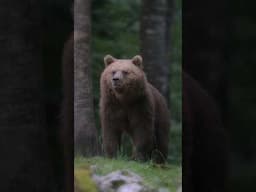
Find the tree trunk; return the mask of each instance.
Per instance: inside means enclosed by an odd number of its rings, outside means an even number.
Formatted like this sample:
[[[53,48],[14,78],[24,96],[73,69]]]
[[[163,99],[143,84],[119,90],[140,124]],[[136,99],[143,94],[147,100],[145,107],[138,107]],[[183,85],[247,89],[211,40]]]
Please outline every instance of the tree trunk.
[[[63,94],[62,115],[62,121],[61,142],[63,151],[64,167],[64,192],[72,192],[74,189],[74,180],[73,176],[74,170],[74,117],[74,36],[72,32],[70,36],[65,44],[63,52],[62,65],[63,90]]]
[[[165,97],[168,102],[169,100],[169,70],[170,72],[168,57],[169,48],[169,44],[170,36],[169,38],[171,19],[170,17],[172,1],[164,0],[142,0],[142,4],[141,27],[140,31],[141,33],[141,50],[144,62],[145,69],[149,80]]]
[[[52,191],[56,191],[56,181],[53,180],[53,174],[48,147],[42,94],[42,69],[41,46],[40,39],[42,39],[41,33],[40,2],[26,0],[22,2],[18,0],[14,1],[7,1],[1,2],[0,15],[2,19],[0,23],[1,34],[0,59],[1,66],[0,75],[1,88],[0,93],[0,144],[1,158],[0,162],[1,178],[0,191],[35,191],[39,192]]]
[[[202,1],[198,2],[203,8],[198,10],[198,5],[188,0],[184,5],[183,23],[184,21],[183,38],[184,42],[183,47],[183,55],[185,55],[182,66],[183,70],[184,70],[200,83],[201,86],[216,100],[217,104],[220,109],[223,122],[226,128],[227,99],[227,73],[225,49],[226,43],[225,44],[226,38],[225,34],[227,21],[225,19],[226,10],[224,4],[214,1]],[[214,13],[217,8],[218,10],[218,14]]]
[[[98,137],[94,116],[92,88],[91,75],[90,50],[90,40],[91,26],[90,19],[91,21],[90,12],[90,1],[76,0],[75,3],[75,15],[74,13],[75,21],[75,31],[74,36],[75,42],[74,46],[75,64],[75,88],[74,99],[75,107],[74,111],[75,119],[74,126],[75,124],[75,153],[85,155],[94,155],[98,153],[99,146],[97,137]]]

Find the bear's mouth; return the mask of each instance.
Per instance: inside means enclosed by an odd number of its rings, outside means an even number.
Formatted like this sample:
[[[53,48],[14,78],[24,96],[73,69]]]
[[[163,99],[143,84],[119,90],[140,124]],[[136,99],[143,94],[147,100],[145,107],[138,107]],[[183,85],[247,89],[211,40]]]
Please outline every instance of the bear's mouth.
[[[120,86],[118,85],[114,85],[116,86],[113,86],[114,90],[118,92],[122,92],[123,90],[124,89]]]
[[[115,87],[114,89],[118,94],[119,92],[119,94],[123,92],[123,89],[120,87]]]
[[[121,84],[122,83],[116,82],[112,82],[112,86],[115,91],[119,93],[123,92],[123,88]]]

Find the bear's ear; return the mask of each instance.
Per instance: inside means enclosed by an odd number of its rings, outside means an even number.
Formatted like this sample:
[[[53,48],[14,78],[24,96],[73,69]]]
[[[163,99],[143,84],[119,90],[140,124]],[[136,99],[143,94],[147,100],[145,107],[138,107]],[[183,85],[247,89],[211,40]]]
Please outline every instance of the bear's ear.
[[[114,57],[110,55],[106,55],[104,58],[105,67],[106,67],[115,61],[116,61],[116,57],[115,59]]]
[[[143,60],[141,56],[139,55],[137,55],[132,58],[132,63],[137,66],[141,69],[143,69]]]

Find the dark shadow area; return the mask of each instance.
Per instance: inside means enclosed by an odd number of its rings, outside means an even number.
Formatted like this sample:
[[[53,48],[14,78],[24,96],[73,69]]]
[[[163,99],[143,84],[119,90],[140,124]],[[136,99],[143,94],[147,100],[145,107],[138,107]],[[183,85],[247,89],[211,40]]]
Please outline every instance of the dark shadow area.
[[[255,13],[253,10],[254,4],[249,1],[199,1],[195,2],[183,1],[183,69],[190,77],[183,76],[183,191],[251,191],[255,191],[256,187],[255,183],[256,177],[255,173],[256,151],[255,142],[256,132],[254,128],[255,116],[255,64]]]
[[[55,170],[55,177],[59,179],[57,182],[64,186],[67,191],[73,191],[73,176],[73,117],[73,111],[69,109],[73,108],[72,98],[73,94],[73,43],[70,41],[73,41],[73,9],[72,0],[57,0],[53,1],[49,0],[48,1],[44,1],[42,9],[43,27],[43,76],[44,87],[43,87],[45,110],[47,127],[48,139],[50,150],[51,159],[53,159],[53,166]]]
[[[227,189],[228,161],[227,120],[226,122],[227,112],[227,73],[226,62],[224,53],[225,47],[225,37],[227,28],[225,18],[225,9],[224,2],[218,1],[198,1],[194,3],[186,1],[183,4],[183,99],[183,180],[183,191],[187,191],[192,192],[197,191],[216,191],[221,192]],[[218,15],[215,11],[218,10]]]
[[[52,191],[63,191],[65,182],[63,181],[66,170],[64,166],[63,150],[63,146],[66,141],[61,139],[61,107],[63,98],[62,89],[62,57],[64,44],[73,28],[73,21],[71,11],[72,0],[57,0],[53,1],[47,0],[45,1],[2,1],[0,11],[1,18],[0,31],[0,53],[0,60],[1,64],[0,75],[1,84],[0,99],[0,146],[1,156],[0,164],[1,174],[0,191],[8,192],[21,191],[35,191],[39,192]]]

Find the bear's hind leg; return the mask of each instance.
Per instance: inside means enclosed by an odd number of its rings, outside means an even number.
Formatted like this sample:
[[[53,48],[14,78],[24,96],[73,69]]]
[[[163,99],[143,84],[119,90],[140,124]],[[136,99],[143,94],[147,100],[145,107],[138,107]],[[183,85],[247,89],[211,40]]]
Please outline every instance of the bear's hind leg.
[[[152,152],[154,147],[154,140],[153,131],[151,131],[150,127],[151,125],[147,123],[146,124],[142,124],[138,127],[136,127],[132,134],[133,145],[134,144],[135,146],[134,157],[137,161],[138,160],[146,161],[151,159]],[[146,130],[148,131],[145,131]]]
[[[147,138],[149,139],[145,139],[142,141],[137,141],[135,144],[136,148],[135,146],[135,152],[134,157],[136,160],[147,161],[151,159],[151,154],[153,150],[153,139]]]

